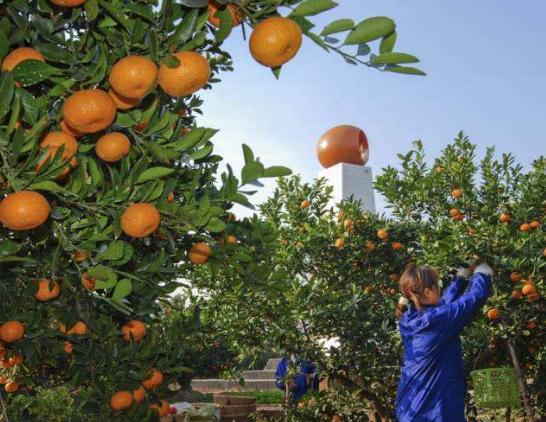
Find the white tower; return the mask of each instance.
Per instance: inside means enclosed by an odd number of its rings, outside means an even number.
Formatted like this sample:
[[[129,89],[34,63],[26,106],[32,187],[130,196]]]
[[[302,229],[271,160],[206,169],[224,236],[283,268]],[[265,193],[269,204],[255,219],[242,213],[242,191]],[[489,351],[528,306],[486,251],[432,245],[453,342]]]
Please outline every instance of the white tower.
[[[342,125],[334,128],[325,133],[318,142],[317,151],[318,158],[321,164],[325,169],[319,173],[319,177],[324,177],[333,188],[333,196],[329,205],[332,206],[352,196],[356,200],[360,200],[363,209],[375,214],[376,210],[374,194],[372,169],[366,165],[369,157],[368,141],[364,132],[359,128],[347,125]]]

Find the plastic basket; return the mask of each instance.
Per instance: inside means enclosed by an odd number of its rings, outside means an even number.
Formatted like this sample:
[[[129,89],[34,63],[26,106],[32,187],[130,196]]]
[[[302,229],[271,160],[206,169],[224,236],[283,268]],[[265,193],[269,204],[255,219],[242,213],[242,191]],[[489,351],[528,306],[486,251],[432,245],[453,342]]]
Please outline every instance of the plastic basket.
[[[521,399],[517,384],[515,370],[511,367],[506,367],[502,368],[491,368],[473,371],[471,375],[472,376],[474,391],[474,399],[478,407],[487,408],[512,407],[518,407],[521,403]]]

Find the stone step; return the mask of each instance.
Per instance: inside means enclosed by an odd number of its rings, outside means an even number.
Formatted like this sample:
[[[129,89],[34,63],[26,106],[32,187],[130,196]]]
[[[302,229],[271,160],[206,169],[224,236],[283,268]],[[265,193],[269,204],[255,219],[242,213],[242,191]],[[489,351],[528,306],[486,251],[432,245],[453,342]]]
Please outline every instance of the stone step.
[[[246,370],[248,371],[243,371],[242,375],[245,380],[247,379],[252,380],[275,380],[275,370]]]
[[[194,379],[191,384],[193,390],[204,393],[225,392],[234,391],[232,392],[249,391],[274,391],[278,389],[274,380],[245,380],[245,384],[241,386],[238,381],[234,380],[206,379]]]
[[[275,371],[278,365],[282,359],[280,358],[275,358],[273,359],[269,359],[267,362],[265,368],[264,366],[264,370],[271,370]]]

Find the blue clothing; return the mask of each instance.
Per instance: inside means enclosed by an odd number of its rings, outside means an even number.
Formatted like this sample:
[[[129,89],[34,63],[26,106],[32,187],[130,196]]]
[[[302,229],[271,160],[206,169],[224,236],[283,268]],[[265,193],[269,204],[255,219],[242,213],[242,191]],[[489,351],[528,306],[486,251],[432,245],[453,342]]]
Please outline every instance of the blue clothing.
[[[395,408],[397,419],[401,422],[465,422],[464,407],[466,390],[460,334],[463,328],[470,323],[477,312],[485,303],[491,291],[491,281],[489,276],[477,272],[471,278],[469,287],[465,292],[466,283],[464,279],[455,277],[449,286],[445,289],[439,304],[435,306],[427,306],[420,311],[412,306],[404,314],[399,323],[404,349],[403,363]]]
[[[292,400],[297,401],[306,393],[308,388],[307,381],[307,374],[314,374],[316,370],[315,366],[309,362],[301,362],[299,365],[301,372],[293,378],[295,386],[291,394],[292,396]],[[282,358],[277,367],[275,375],[277,387],[284,391],[286,387],[284,382],[289,370],[289,360],[285,358]]]

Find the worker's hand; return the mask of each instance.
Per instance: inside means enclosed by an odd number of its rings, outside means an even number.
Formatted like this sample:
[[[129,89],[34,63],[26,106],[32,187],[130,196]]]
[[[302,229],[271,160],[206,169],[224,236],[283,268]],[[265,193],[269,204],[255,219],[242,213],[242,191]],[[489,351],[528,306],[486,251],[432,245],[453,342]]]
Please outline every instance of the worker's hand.
[[[456,276],[460,278],[466,279],[470,277],[471,272],[469,268],[461,267],[457,269]]]
[[[487,263],[483,262],[475,268],[474,273],[481,273],[487,275],[491,277],[493,276],[493,270]]]

